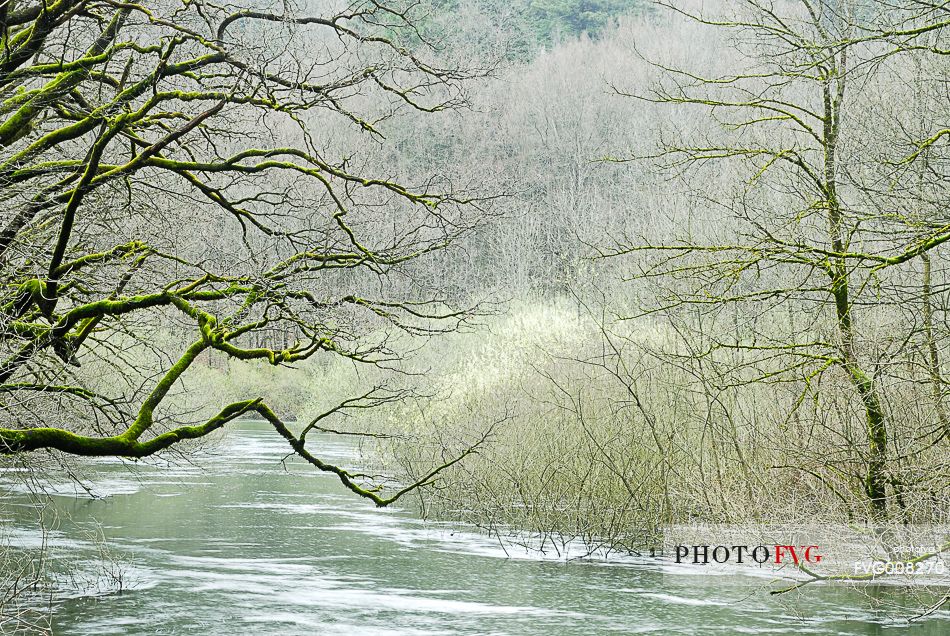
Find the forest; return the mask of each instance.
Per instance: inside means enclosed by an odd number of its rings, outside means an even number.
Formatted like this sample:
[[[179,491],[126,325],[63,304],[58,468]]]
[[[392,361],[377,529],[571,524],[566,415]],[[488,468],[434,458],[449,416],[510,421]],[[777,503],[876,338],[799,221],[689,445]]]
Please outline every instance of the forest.
[[[291,594],[315,582],[280,559],[309,558],[302,545],[328,542],[327,559],[379,554],[348,536],[293,534],[325,523],[276,513],[312,500],[333,508],[332,521],[363,514],[374,541],[394,522],[464,533],[471,559],[498,545],[505,562],[618,563],[645,576],[696,546],[772,546],[818,547],[825,559],[776,569],[728,570],[721,587],[682,603],[722,608],[731,590],[756,588],[752,613],[776,607],[816,633],[872,634],[883,624],[939,635],[950,621],[950,6],[943,0],[308,0],[211,3],[206,0],[7,0],[0,4],[0,194],[0,484],[0,633],[218,633],[181,618],[161,632],[145,619],[162,595],[218,589],[211,583],[173,583],[175,558],[203,559],[225,544],[238,561],[256,554],[229,529],[259,527]],[[333,609],[267,605],[269,633],[614,633],[611,629],[554,622],[461,624],[369,615],[347,626],[335,622],[368,600],[356,594]],[[601,615],[627,627],[643,611],[661,621],[663,602],[696,592],[688,567],[642,584],[644,610],[612,597]],[[514,604],[547,602],[524,572],[478,563],[480,575],[507,581]],[[718,609],[724,630],[769,631],[747,615]],[[845,625],[811,607],[816,601],[863,616]],[[690,618],[656,623],[662,633],[703,633]],[[271,493],[265,519],[229,515]],[[411,567],[436,568],[440,560],[414,543]],[[585,569],[562,596],[584,608]],[[176,538],[159,562],[135,547]],[[227,634],[264,605],[236,611]],[[317,622],[281,624],[294,611]],[[234,592],[265,571],[254,565]],[[213,595],[195,607],[232,602]],[[385,579],[395,589],[422,584]]]

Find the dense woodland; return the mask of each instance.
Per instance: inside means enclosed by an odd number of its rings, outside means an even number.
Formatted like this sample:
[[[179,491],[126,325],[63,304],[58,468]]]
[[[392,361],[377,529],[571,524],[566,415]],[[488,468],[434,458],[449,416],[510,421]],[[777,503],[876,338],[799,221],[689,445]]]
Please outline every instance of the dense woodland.
[[[62,0],[2,4],[4,48],[0,60],[0,177],[4,204],[0,232],[0,443],[6,464],[52,470],[103,454],[137,458],[213,445],[237,418],[266,419],[297,455],[381,506],[400,500],[434,516],[465,521],[525,543],[555,548],[575,539],[613,550],[648,550],[671,524],[818,521],[886,526],[950,522],[950,298],[946,263],[950,238],[950,3],[918,0],[815,0],[653,3],[628,0],[460,0],[214,4]],[[354,467],[328,464],[308,438],[329,430],[362,435],[367,459],[390,478],[367,479]]]

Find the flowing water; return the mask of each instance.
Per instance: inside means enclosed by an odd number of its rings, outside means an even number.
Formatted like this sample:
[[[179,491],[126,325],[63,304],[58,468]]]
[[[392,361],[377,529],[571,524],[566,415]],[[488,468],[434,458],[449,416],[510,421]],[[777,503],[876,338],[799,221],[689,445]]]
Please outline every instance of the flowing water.
[[[607,634],[950,634],[950,614],[940,613],[911,625],[890,623],[873,599],[898,592],[876,587],[858,591],[835,586],[811,586],[802,597],[768,597],[765,577],[740,572],[712,575],[704,568],[678,566],[652,559],[574,560],[502,549],[496,541],[449,525],[422,522],[410,510],[378,509],[342,489],[336,479],[293,459],[282,463],[288,451],[285,442],[260,423],[241,422],[212,454],[203,454],[192,464],[97,462],[84,477],[96,498],[63,483],[53,499],[61,521],[48,538],[53,569],[71,572],[71,583],[87,592],[55,599],[53,628],[55,634],[291,635],[295,634],[390,635],[474,634],[559,636]],[[3,528],[8,542],[25,548],[39,540],[25,494],[16,493],[20,481],[9,474],[2,479],[8,493]],[[321,457],[342,462],[354,460],[355,447],[338,439],[320,439]],[[113,589],[120,584],[124,591],[94,594],[95,588]]]

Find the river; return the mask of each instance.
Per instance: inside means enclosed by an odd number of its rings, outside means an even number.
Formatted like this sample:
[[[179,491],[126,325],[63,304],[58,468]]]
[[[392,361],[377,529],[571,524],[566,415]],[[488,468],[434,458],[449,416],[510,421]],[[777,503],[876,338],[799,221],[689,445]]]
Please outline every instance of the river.
[[[54,602],[54,634],[217,636],[318,634],[411,636],[443,634],[560,636],[610,634],[950,634],[950,614],[944,612],[912,625],[890,623],[871,600],[894,592],[875,587],[857,591],[835,586],[813,586],[801,597],[769,597],[765,591],[766,578],[738,572],[716,575],[654,559],[572,560],[502,548],[496,540],[449,525],[420,521],[411,510],[378,509],[342,489],[336,479],[293,459],[280,463],[289,451],[284,441],[260,423],[240,422],[213,452],[204,452],[191,463],[98,461],[84,475],[94,497],[68,482],[49,485],[60,521],[48,538],[52,569],[71,573],[71,584],[86,588],[85,594],[59,595]],[[1,480],[8,493],[3,526],[6,542],[23,547],[39,540],[18,478],[7,473]],[[320,438],[321,457],[344,462],[354,457],[355,447],[340,439]],[[114,588],[120,581],[123,593],[93,591]]]

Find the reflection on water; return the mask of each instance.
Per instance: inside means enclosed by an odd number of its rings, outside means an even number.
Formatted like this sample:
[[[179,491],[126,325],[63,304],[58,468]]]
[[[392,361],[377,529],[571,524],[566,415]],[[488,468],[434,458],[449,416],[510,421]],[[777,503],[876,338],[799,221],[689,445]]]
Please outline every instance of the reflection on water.
[[[408,511],[378,509],[344,491],[333,476],[318,473],[298,461],[280,462],[288,453],[283,441],[258,423],[242,423],[212,457],[202,457],[195,465],[139,464],[133,470],[119,461],[101,461],[88,473],[95,500],[68,483],[55,486],[55,503],[66,519],[50,538],[54,555],[79,570],[101,568],[100,547],[88,537],[99,526],[117,566],[111,573],[121,580],[125,593],[62,599],[55,614],[54,634],[286,635],[319,633],[352,635],[480,634],[544,635],[633,634],[950,634],[950,615],[943,613],[910,627],[883,624],[868,600],[874,589],[861,592],[828,586],[812,588],[800,599],[778,599],[765,595],[763,578],[738,574],[711,576],[648,559],[618,562],[566,561],[504,550],[489,538],[448,526],[421,522]],[[38,541],[26,512],[19,521],[4,520],[6,539],[16,546]],[[322,456],[339,462],[353,457],[353,448],[336,440],[323,439]],[[8,475],[2,482],[15,489],[17,480]]]

